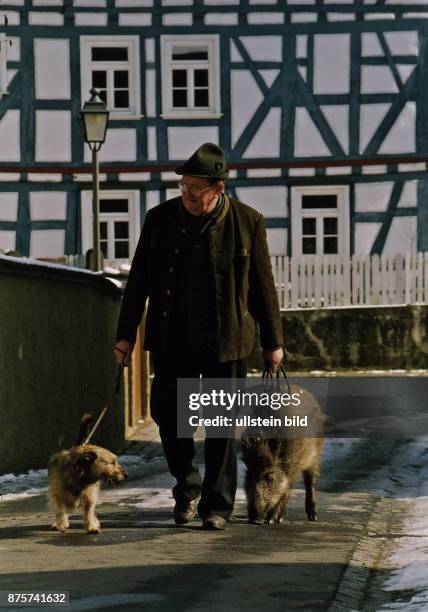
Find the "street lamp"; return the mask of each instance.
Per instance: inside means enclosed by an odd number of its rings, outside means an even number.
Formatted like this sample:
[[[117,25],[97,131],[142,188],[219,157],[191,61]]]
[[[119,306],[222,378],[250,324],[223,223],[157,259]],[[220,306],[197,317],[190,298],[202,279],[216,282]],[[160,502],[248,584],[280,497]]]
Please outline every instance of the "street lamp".
[[[92,88],[90,92],[91,96],[90,100],[85,103],[81,111],[81,118],[83,123],[85,140],[92,152],[93,174],[93,250],[94,254],[93,263],[93,267],[94,271],[100,271],[100,240],[99,217],[99,171],[98,152],[105,141],[108,121],[109,113],[105,104],[99,96],[100,90],[96,88]]]

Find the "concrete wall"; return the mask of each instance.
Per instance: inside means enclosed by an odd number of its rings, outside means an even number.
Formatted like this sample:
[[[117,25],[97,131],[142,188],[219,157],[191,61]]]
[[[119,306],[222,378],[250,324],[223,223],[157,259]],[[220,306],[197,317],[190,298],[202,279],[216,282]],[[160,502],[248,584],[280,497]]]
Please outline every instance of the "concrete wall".
[[[58,449],[70,446],[78,430],[80,417],[86,411],[97,416],[113,390],[116,373],[116,365],[112,351],[121,293],[112,283],[93,273],[35,263],[26,263],[22,260],[0,256],[0,423],[0,473],[45,467],[49,456]],[[118,451],[124,439],[124,419],[123,400],[115,399],[92,441]]]
[[[286,353],[285,365],[289,371],[321,369],[326,370],[353,369],[413,369],[428,368],[428,305],[355,308],[342,308],[321,310],[302,310],[286,311],[282,313]],[[262,364],[261,352],[258,347],[250,358],[250,367],[259,368]]]

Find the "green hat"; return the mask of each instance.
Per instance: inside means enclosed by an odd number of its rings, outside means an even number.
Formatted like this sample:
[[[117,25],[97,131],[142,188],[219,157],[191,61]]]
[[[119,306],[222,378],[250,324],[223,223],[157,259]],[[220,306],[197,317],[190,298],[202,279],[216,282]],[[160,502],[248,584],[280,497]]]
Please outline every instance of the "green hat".
[[[229,173],[226,164],[224,152],[220,147],[212,143],[205,143],[199,147],[196,151],[183,165],[176,168],[175,173],[181,175],[196,176],[205,178],[209,178],[221,180],[227,178]]]

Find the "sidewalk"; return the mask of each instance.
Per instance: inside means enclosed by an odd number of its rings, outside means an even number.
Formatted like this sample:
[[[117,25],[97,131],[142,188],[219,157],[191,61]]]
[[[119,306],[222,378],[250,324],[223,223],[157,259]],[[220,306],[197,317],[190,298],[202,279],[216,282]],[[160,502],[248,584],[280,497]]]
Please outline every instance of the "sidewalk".
[[[157,452],[157,441],[147,433],[147,441],[133,440],[126,453],[134,451],[131,481],[114,489],[105,489],[98,511],[103,531],[99,536],[84,534],[80,517],[72,517],[70,532],[64,535],[50,531],[51,516],[46,508],[44,495],[17,498],[0,504],[0,590],[23,591],[69,591],[72,611],[101,610],[130,611],[149,606],[152,612],[242,612],[258,612],[264,608],[313,611],[327,610],[332,603],[349,560],[367,531],[367,525],[381,497],[369,482],[361,484],[362,472],[368,477],[373,468],[366,449],[360,449],[360,445],[329,441],[319,496],[319,522],[310,524],[305,518],[303,489],[297,488],[291,495],[286,524],[256,526],[247,524],[244,490],[239,486],[234,516],[224,532],[204,532],[197,519],[182,529],[173,523],[171,489],[173,482]],[[149,461],[143,461],[139,452],[153,455]],[[392,451],[385,448],[385,458]],[[137,453],[137,443],[143,444]],[[240,484],[243,476],[241,463]]]

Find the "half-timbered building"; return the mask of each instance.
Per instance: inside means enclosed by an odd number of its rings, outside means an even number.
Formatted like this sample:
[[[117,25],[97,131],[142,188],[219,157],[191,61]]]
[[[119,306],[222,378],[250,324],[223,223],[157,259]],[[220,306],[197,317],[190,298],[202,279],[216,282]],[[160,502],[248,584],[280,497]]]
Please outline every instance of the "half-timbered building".
[[[292,256],[312,254],[404,254],[428,250],[428,0],[1,0],[0,21],[8,20],[0,36],[0,248],[33,257],[53,257],[86,253],[92,243],[91,153],[83,141],[79,111],[95,85],[111,111],[107,139],[100,152],[101,172],[100,216],[102,249],[107,259],[119,263],[132,257],[146,210],[177,193],[177,177],[172,170],[203,142],[214,141],[224,148],[232,169],[227,192],[261,211],[266,219],[270,252]]]

